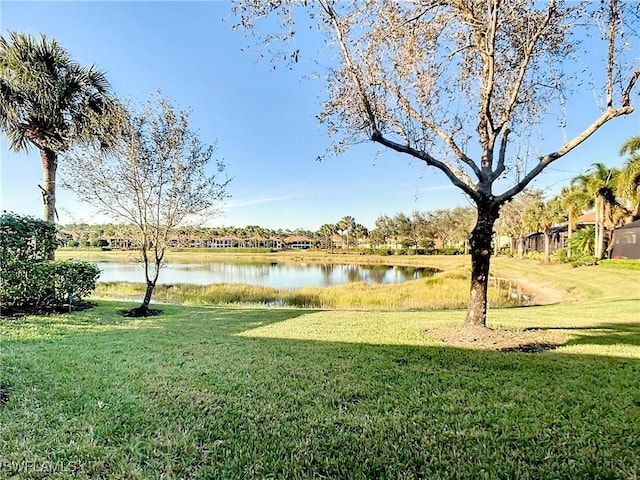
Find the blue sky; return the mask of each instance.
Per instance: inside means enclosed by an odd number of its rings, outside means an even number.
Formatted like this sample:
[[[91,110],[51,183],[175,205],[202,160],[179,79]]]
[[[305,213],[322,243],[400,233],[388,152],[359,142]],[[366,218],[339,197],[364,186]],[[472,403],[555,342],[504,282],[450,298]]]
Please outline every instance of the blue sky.
[[[94,63],[105,72],[117,96],[143,102],[158,88],[180,107],[193,109],[191,120],[203,143],[217,143],[217,156],[224,159],[233,179],[223,214],[208,224],[237,226],[256,225],[271,228],[303,228],[316,230],[324,223],[334,223],[347,214],[371,229],[377,216],[470,204],[441,173],[407,157],[391,152],[380,151],[374,144],[359,145],[344,154],[316,161],[331,146],[331,140],[314,117],[319,113],[323,81],[310,79],[331,61],[316,55],[318,44],[300,43],[302,61],[291,69],[281,65],[276,69],[254,44],[256,40],[231,29],[234,20],[230,18],[228,2],[40,2],[3,0],[0,4],[2,34],[10,30],[34,34],[43,33],[58,40],[76,60],[87,66]],[[534,185],[552,193],[598,160],[616,166],[624,161],[616,154],[620,144],[632,135],[640,135],[640,117],[636,114],[615,121],[540,176]],[[8,151],[5,138],[1,138],[1,209],[39,217],[43,213],[38,185],[43,180],[38,151],[16,154]],[[72,193],[59,189],[57,207],[61,224],[96,220],[90,207],[78,203]],[[596,110],[593,94],[580,98],[580,109],[589,121]],[[574,130],[583,126],[578,114]]]

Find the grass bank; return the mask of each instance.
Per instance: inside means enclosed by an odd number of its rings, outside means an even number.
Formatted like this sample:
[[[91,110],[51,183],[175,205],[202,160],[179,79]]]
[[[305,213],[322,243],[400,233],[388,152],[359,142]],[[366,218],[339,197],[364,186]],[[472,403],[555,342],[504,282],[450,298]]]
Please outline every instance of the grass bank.
[[[465,311],[400,312],[165,306],[163,316],[144,319],[126,319],[116,313],[131,304],[101,300],[97,308],[69,315],[0,320],[0,478],[142,478],[339,478],[343,479],[410,478],[590,478],[633,479],[640,473],[640,288],[616,269],[580,269],[496,261],[496,271],[566,293],[568,303],[490,311],[490,324],[520,330],[544,328],[562,333],[566,341],[560,348],[535,354],[456,348],[429,339],[422,334],[426,329],[458,325]]]
[[[464,270],[443,273],[431,278],[408,281],[401,284],[370,284],[363,282],[357,282],[327,287],[305,287],[297,289],[280,289],[268,287],[240,284],[222,284],[200,285],[185,284],[169,285],[159,284],[154,291],[154,301],[190,305],[254,305],[287,306],[305,308],[334,309],[420,310],[462,308],[467,304],[469,287],[468,274]],[[94,295],[103,299],[143,299],[145,291],[145,285],[141,283],[117,282],[99,283]],[[489,290],[489,303],[491,307],[503,307],[516,305],[516,301],[509,296],[518,289],[514,286],[499,286],[494,282]]]

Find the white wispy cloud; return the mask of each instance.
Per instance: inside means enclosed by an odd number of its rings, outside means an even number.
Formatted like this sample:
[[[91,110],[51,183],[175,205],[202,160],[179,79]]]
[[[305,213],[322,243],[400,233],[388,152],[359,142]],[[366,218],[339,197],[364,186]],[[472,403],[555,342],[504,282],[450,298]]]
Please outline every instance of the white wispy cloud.
[[[263,197],[241,200],[226,202],[223,208],[226,210],[233,208],[235,208],[256,205],[261,204],[277,202],[289,200],[301,197],[294,195],[283,195],[285,196],[269,197]]]
[[[439,191],[457,189],[455,188],[458,188],[451,184],[447,185],[442,185],[432,186],[428,187],[418,188],[418,191],[423,192],[428,192]]]

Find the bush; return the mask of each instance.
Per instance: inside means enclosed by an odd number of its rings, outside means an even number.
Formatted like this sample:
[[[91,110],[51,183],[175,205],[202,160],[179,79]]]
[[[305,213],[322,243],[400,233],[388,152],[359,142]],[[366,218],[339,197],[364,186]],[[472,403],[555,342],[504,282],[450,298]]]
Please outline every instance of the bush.
[[[56,262],[49,261],[56,247],[56,226],[38,219],[10,214],[2,214],[0,220],[0,304],[8,306],[37,309],[67,302],[71,298],[78,300],[87,295],[95,288],[100,271],[95,265],[85,262],[76,262],[72,261]]]
[[[552,253],[551,256],[552,260],[562,263],[566,263],[569,261],[568,254],[568,249],[566,248],[560,248]]]
[[[572,260],[571,264],[573,267],[586,266],[590,266],[595,265],[598,263],[598,259],[594,256],[588,255],[584,255],[579,257]]]
[[[532,250],[525,252],[524,257],[524,258],[536,260],[543,260],[544,258],[544,252],[540,252]]]
[[[640,260],[630,259],[609,259],[605,260],[598,261],[599,265],[624,269],[640,270]]]
[[[91,246],[96,247],[107,247],[109,246],[109,242],[107,240],[103,239],[96,239],[91,242]]]
[[[100,271],[97,265],[87,262],[66,260],[49,264],[50,269],[52,274],[54,293],[56,303],[62,303],[81,299],[89,295],[96,287],[97,278],[99,277]]]
[[[441,249],[434,249],[434,254],[445,255],[459,255],[464,253],[464,252],[461,248],[457,247],[453,247],[449,246]]]

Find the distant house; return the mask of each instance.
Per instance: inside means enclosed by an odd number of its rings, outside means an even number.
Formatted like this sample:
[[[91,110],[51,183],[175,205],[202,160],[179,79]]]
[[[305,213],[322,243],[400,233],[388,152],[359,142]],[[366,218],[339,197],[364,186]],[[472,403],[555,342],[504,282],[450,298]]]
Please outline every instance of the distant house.
[[[285,247],[291,249],[303,249],[301,250],[312,248],[315,246],[315,242],[307,237],[294,235],[284,238],[283,240]]]
[[[238,247],[242,241],[239,237],[231,235],[223,236],[216,237],[206,242],[206,246],[210,248],[229,248]]]
[[[640,220],[635,221],[614,230],[611,244],[610,257],[612,258],[625,259],[640,259]]]
[[[345,244],[344,240],[341,236],[337,235],[333,235],[329,238],[331,243],[330,247],[335,248],[344,248]]]
[[[568,223],[565,223],[555,226],[551,229],[550,246],[550,252],[553,252],[566,246],[568,234]],[[541,232],[536,232],[528,235],[525,239],[525,248],[530,251],[544,252],[544,234]],[[595,225],[595,211],[590,211],[576,218],[575,222],[578,230],[588,225]]]
[[[113,249],[129,249],[133,248],[133,242],[130,238],[124,237],[107,236],[102,238],[109,247]]]
[[[565,246],[568,228],[567,224],[563,224],[551,228],[550,232],[549,247],[549,251],[553,252]],[[545,235],[541,232],[536,232],[528,235],[525,239],[525,247],[527,251],[545,252]]]

